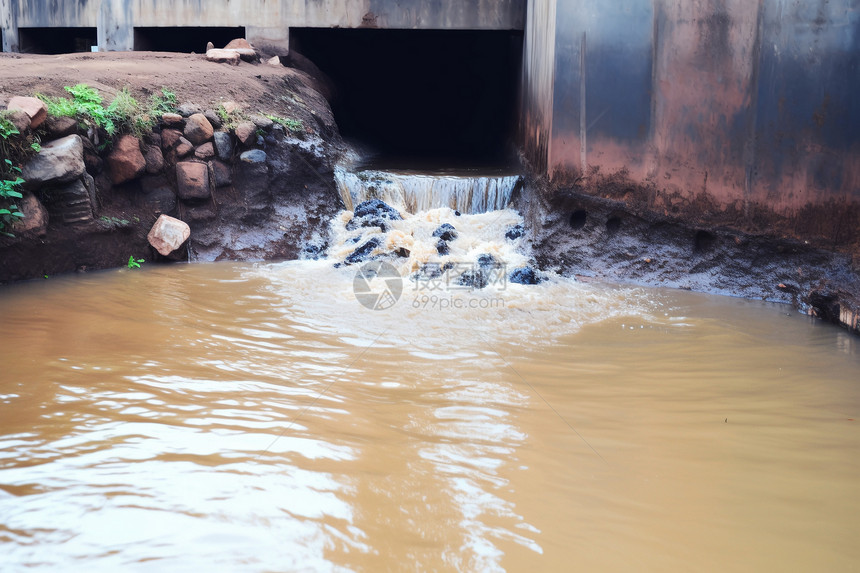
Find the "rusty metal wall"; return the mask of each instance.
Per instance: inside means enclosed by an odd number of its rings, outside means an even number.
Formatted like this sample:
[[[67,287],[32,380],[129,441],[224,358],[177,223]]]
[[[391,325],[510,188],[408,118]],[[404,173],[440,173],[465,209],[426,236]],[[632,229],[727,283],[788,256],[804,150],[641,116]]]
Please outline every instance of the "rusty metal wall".
[[[860,0],[620,0],[610,3],[599,0],[557,0],[552,135],[547,154],[548,172],[556,182],[645,204],[648,208],[699,223],[806,238],[831,246],[860,245],[860,62]]]

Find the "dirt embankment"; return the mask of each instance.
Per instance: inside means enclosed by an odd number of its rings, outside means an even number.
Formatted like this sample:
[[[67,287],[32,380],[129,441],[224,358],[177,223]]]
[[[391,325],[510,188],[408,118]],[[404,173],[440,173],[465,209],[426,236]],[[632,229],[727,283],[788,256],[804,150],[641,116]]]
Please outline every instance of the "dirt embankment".
[[[185,221],[192,228],[186,256],[194,260],[240,259],[253,260],[295,258],[308,243],[318,243],[324,237],[329,217],[342,207],[331,175],[341,144],[332,113],[317,80],[298,70],[282,66],[243,62],[237,66],[208,62],[202,55],[135,52],[46,56],[0,54],[0,110],[15,96],[69,96],[64,87],[83,83],[99,91],[106,105],[125,87],[141,102],[165,88],[174,93],[184,118],[175,123],[159,121],[151,133],[139,138],[140,150],[147,160],[146,171],[119,183],[110,161],[111,145],[99,147],[99,136],[82,128],[76,132],[85,145],[86,171],[80,179],[91,191],[93,216],[69,222],[54,214],[65,207],[51,204],[59,196],[69,195],[65,189],[31,188],[30,192],[52,212],[46,227],[11,238],[0,238],[0,282],[125,265],[131,255],[152,261],[160,258],[147,242],[147,234],[158,216],[164,213]],[[194,110],[207,113],[215,129],[231,136],[184,148],[185,140],[177,141]],[[217,114],[228,101],[237,104],[239,121],[254,121],[250,138],[241,137],[235,125],[219,125]],[[181,167],[194,162],[207,180],[201,193],[183,197]],[[34,133],[45,143],[54,136],[39,127]],[[283,125],[267,120],[266,116],[290,120]],[[149,162],[152,155],[163,157],[154,168]],[[224,154],[218,144],[225,140],[230,146]]]
[[[842,326],[860,335],[860,255],[850,252],[834,252],[804,242],[762,234],[751,234],[725,227],[692,227],[684,222],[637,206],[613,196],[615,184],[604,180],[605,189],[552,186],[543,181],[533,181],[527,186],[533,190],[518,200],[529,227],[538,264],[542,268],[582,278],[594,277],[601,280],[677,288],[791,304],[799,310]],[[630,188],[629,182],[624,182],[623,188]]]

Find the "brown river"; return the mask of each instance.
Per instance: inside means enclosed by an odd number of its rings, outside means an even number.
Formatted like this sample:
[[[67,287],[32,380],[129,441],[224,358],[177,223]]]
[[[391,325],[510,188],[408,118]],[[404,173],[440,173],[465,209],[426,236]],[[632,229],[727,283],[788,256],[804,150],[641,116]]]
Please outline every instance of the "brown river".
[[[860,339],[782,306],[678,291],[585,284],[557,278],[535,286],[509,284],[479,291],[425,293],[406,283],[398,302],[386,310],[369,310],[355,300],[352,268],[334,269],[326,260],[287,263],[154,266],[56,278],[2,288],[0,301],[0,571],[850,571],[860,569]]]

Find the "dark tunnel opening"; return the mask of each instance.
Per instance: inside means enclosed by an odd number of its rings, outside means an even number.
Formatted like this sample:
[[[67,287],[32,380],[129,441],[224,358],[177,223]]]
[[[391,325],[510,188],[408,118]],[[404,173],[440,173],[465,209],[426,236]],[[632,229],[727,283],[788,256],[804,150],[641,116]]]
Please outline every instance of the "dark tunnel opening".
[[[222,48],[232,40],[239,38],[245,38],[246,31],[244,27],[135,27],[134,32],[134,50],[139,51],[152,51],[190,53],[205,53],[208,42],[212,42],[216,48]]]
[[[346,139],[361,142],[376,153],[374,163],[381,168],[497,168],[513,165],[515,161],[514,147],[523,38],[522,33],[513,31],[330,29],[303,28],[290,30],[291,50],[309,59],[330,79],[334,89],[332,105],[339,128]]]
[[[91,27],[75,27],[27,28],[21,27],[19,31],[19,48],[22,53],[45,54],[49,55],[80,52],[90,52],[97,43],[97,28]]]

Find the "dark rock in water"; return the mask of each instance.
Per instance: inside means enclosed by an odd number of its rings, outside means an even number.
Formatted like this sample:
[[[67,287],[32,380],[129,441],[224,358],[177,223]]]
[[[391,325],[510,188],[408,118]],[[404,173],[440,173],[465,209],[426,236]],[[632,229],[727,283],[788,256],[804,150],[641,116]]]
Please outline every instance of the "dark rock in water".
[[[380,246],[381,242],[381,237],[374,237],[358,247],[344,260],[344,264],[349,265],[359,263],[366,261],[374,250]]]
[[[377,227],[382,230],[380,231],[387,232],[390,228],[383,218],[376,216],[366,216],[368,217],[354,218],[347,223],[346,228],[348,230],[354,230],[360,227],[363,228],[368,228]]]
[[[397,249],[394,254],[399,257],[406,258],[410,256],[411,252],[410,250],[400,247],[402,248]]]
[[[508,240],[514,240],[524,236],[525,232],[524,227],[519,224],[511,227],[507,230],[505,235]]]
[[[308,243],[303,248],[300,255],[300,259],[311,260],[317,260],[325,257],[325,255],[328,245],[326,244],[320,244]]]
[[[455,239],[458,237],[458,233],[452,225],[448,223],[444,223],[435,230],[432,235],[433,237],[437,237],[444,241],[450,241]]]
[[[488,285],[488,277],[482,270],[476,269],[474,270],[470,270],[465,272],[460,275],[457,281],[457,285],[469,287],[473,289],[482,289]]]
[[[454,212],[455,216],[461,216],[461,212],[456,210]]]
[[[453,269],[455,265],[449,261],[443,265],[433,262],[435,263],[428,263],[421,267],[413,276],[413,280],[432,280],[440,277],[447,271]]]
[[[450,253],[448,243],[441,239],[436,244],[437,253],[441,255],[446,255]]]
[[[513,270],[509,277],[509,282],[526,285],[536,285],[543,281],[543,279],[540,274],[531,267],[523,267]]]
[[[477,265],[482,271],[486,271],[491,270],[502,268],[503,263],[499,261],[493,256],[489,254],[480,254],[477,260]]]
[[[373,216],[393,220],[401,220],[402,218],[397,210],[379,199],[372,199],[361,203],[354,209],[354,218],[360,218],[369,216]]]

